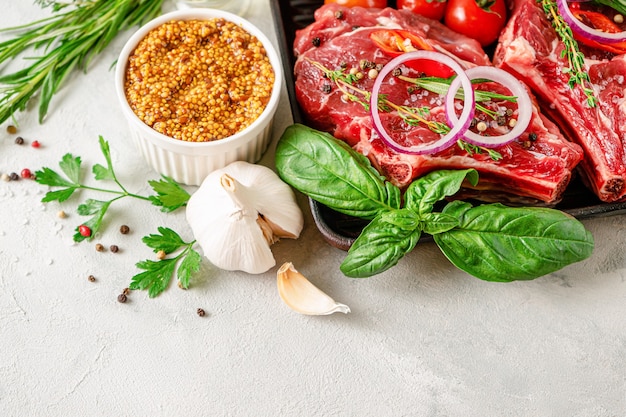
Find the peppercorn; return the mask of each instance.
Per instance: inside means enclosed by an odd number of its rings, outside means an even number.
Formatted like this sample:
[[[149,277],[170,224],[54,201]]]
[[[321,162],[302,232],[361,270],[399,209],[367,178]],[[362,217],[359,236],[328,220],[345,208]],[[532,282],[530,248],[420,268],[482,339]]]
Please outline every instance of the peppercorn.
[[[322,87],[322,91],[326,94],[328,94],[332,92],[332,88],[331,84],[325,83]]]
[[[19,180],[19,175],[17,173],[13,172],[9,175],[10,180],[15,181],[15,180]]]
[[[63,218],[62,219],[67,217],[67,215],[65,211],[61,210],[57,213],[57,217],[59,218]]]
[[[156,254],[157,259],[161,260],[165,258],[166,256],[166,255],[165,251],[161,250],[159,250]]]
[[[24,139],[20,136],[19,136],[15,139],[15,143],[19,145],[22,145],[24,143]]]
[[[130,230],[129,226],[125,225],[122,225],[120,228],[120,233],[123,234],[128,234]]]
[[[335,18],[338,20],[342,20],[344,18],[344,14],[342,10],[339,10],[335,12]]]
[[[528,139],[533,142],[537,140],[537,134],[533,132],[531,132],[530,134],[529,132]]]
[[[32,172],[27,168],[23,168],[20,174],[22,178],[27,179],[31,178],[32,174]]]
[[[7,182],[10,181],[10,176],[8,174],[4,173],[2,173],[1,177],[3,181]]]
[[[41,146],[39,142],[39,141],[36,140],[32,142],[31,146],[34,148],[39,148]]]
[[[101,243],[97,243],[95,246],[96,251],[100,252],[104,251],[104,247]]]
[[[204,309],[200,308],[198,308],[197,311],[197,315],[201,317],[204,317],[206,313]]]
[[[110,251],[114,253],[117,253],[119,251],[119,247],[116,245],[111,245],[110,247]]]
[[[88,226],[84,225],[80,225],[78,228],[78,231],[81,236],[86,237],[90,237],[92,232],[90,228]]]
[[[312,45],[315,47],[319,47],[321,45],[321,41],[319,37],[314,37],[312,40]]]
[[[121,303],[125,303],[127,301],[127,297],[126,294],[122,293],[117,296],[117,301]]]
[[[88,279],[91,282],[95,282],[96,280],[95,276],[94,275],[90,275],[89,274]]]

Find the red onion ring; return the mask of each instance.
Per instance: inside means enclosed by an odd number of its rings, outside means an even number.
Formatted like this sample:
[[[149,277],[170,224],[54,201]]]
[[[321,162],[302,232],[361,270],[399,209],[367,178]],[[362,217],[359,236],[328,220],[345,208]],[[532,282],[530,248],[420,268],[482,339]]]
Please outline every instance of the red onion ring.
[[[626,32],[610,33],[594,29],[586,25],[576,18],[569,8],[567,0],[556,0],[557,7],[563,19],[570,27],[573,32],[589,40],[607,43],[616,43],[626,40]]]
[[[465,140],[475,145],[490,148],[500,146],[513,141],[525,131],[530,123],[532,115],[532,102],[524,85],[512,75],[505,71],[496,67],[484,66],[479,66],[464,71],[470,79],[484,78],[500,84],[508,88],[511,92],[513,96],[517,97],[518,114],[516,124],[510,131],[503,135],[495,136],[482,136],[469,130],[464,133]],[[446,113],[450,124],[458,123],[459,118],[456,115],[454,107],[454,98],[460,86],[458,80],[455,79],[451,84],[446,97]]]
[[[420,154],[435,153],[452,145],[468,129],[474,114],[474,94],[470,80],[460,65],[449,57],[439,52],[419,50],[404,53],[388,62],[379,73],[373,85],[370,100],[370,111],[374,128],[384,142],[395,151],[408,154]],[[464,107],[458,122],[450,126],[451,130],[437,141],[408,147],[399,144],[390,136],[382,125],[378,108],[378,99],[381,86],[386,76],[401,64],[410,61],[424,59],[444,63],[457,74],[456,78],[463,87],[465,103],[470,103]]]

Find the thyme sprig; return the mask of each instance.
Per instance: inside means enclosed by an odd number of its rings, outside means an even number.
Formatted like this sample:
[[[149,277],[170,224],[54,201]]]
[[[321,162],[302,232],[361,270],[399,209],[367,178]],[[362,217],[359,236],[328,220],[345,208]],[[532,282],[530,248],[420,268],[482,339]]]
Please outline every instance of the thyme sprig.
[[[379,94],[377,103],[379,111],[388,112],[394,109],[405,123],[413,127],[423,123],[433,132],[444,136],[451,128],[444,123],[429,119],[430,110],[426,107],[419,108],[396,104],[390,101],[385,94]],[[346,73],[345,69],[333,70],[328,69],[322,64],[312,60],[308,61],[323,73],[324,77],[335,84],[347,100],[360,103],[369,112],[371,92],[358,88],[354,84],[360,80],[357,74]],[[451,80],[433,77],[413,78],[399,76],[398,78],[413,84],[420,88],[439,94],[445,94],[449,88]],[[515,102],[516,97],[480,90],[475,92],[476,96],[477,108],[495,119],[499,114],[479,105],[478,102],[493,99],[500,99]],[[486,152],[495,161],[502,159],[502,155],[495,150],[470,144],[462,140],[457,140],[458,147],[470,154]],[[485,80],[476,80],[477,83]]]
[[[118,179],[113,168],[109,145],[100,135],[99,140],[100,148],[106,160],[106,166],[95,164],[91,169],[96,181],[112,181],[116,184],[118,189],[104,188],[87,185],[82,182],[83,173],[81,158],[68,153],[63,156],[59,164],[64,176],[49,168],[45,167],[35,172],[35,179],[39,184],[61,188],[53,191],[48,191],[41,201],[45,203],[54,201],[63,202],[67,200],[80,190],[89,190],[114,196],[108,200],[88,199],[77,207],[78,214],[84,216],[92,216],[89,220],[76,227],[73,239],[77,242],[92,238],[101,227],[105,216],[111,204],[125,197],[129,197],[150,202],[153,206],[158,206],[164,212],[171,212],[185,205],[190,197],[189,193],[185,190],[171,178],[164,176],[159,180],[153,180],[147,181],[155,193],[155,195],[145,196],[129,192]],[[80,233],[80,226],[86,226],[92,231],[88,237]]]
[[[94,58],[121,32],[159,15],[164,0],[92,0],[88,1],[72,0],[65,2],[46,0],[37,0],[40,7],[52,7],[52,16],[18,26],[0,29],[0,33],[17,33],[14,37],[0,43],[0,65],[19,56],[23,56],[31,64],[13,73],[0,75],[0,123],[14,117],[16,112],[25,110],[28,102],[40,92],[38,114],[40,124],[44,121],[52,98],[75,69],[86,71]],[[41,51],[40,56],[32,56],[34,51]]]
[[[563,73],[569,73],[568,86],[573,89],[577,84],[581,87],[586,97],[586,102],[589,107],[595,107],[597,104],[597,99],[594,94],[593,89],[589,87],[590,80],[584,64],[584,55],[580,52],[577,41],[575,40],[571,29],[558,12],[558,8],[554,0],[537,0],[542,7],[544,12],[565,47],[561,54],[561,58],[566,57],[569,63],[569,67],[563,69]]]

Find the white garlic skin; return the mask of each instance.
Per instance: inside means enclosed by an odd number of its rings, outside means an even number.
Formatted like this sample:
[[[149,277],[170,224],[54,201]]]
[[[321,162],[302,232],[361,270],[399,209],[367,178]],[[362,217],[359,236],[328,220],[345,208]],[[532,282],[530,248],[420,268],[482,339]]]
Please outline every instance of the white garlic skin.
[[[198,189],[189,199],[186,209],[187,220],[198,243],[202,247],[204,254],[213,265],[223,270],[239,270],[253,274],[265,273],[277,263],[269,247],[280,238],[298,238],[302,230],[304,221],[302,212],[297,203],[293,190],[279,178],[275,172],[264,166],[238,161],[209,174]]]
[[[286,262],[281,266],[277,272],[277,284],[280,297],[291,309],[301,314],[308,315],[329,315],[338,312],[346,314],[350,313],[350,308],[346,305],[335,301],[329,296],[314,285],[303,275],[296,270],[291,262]]]

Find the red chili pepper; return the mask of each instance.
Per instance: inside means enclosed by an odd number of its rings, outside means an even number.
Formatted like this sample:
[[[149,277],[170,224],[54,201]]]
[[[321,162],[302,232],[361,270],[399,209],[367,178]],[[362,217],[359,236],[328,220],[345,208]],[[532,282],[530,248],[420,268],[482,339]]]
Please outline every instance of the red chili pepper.
[[[616,23],[607,16],[601,13],[587,10],[580,9],[580,5],[577,3],[570,3],[570,9],[575,17],[588,26],[594,29],[609,33],[619,33],[624,31]],[[603,43],[580,36],[575,36],[577,41],[591,47],[617,54],[626,54],[626,41],[610,43]]]
[[[431,51],[435,49],[420,36],[407,30],[380,29],[371,33],[369,38],[386,54],[393,57],[398,56],[406,52],[418,50],[427,50]],[[424,73],[430,76],[445,78],[451,77],[455,73],[448,66],[439,62],[428,60],[420,60],[406,64],[416,70]]]

